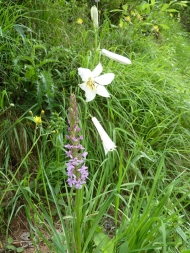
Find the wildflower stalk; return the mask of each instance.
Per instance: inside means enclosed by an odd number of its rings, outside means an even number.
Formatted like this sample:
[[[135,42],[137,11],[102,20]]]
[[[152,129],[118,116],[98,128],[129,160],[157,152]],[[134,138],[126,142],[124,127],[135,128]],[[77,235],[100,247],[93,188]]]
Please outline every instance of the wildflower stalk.
[[[66,156],[71,159],[66,163],[67,167],[67,171],[68,179],[67,181],[70,187],[74,187],[73,186],[77,189],[81,189],[83,184],[85,184],[88,176],[88,172],[87,168],[84,163],[85,163],[86,157],[88,153],[89,152],[86,152],[84,147],[80,144],[80,142],[83,138],[83,136],[79,134],[81,130],[78,125],[79,124],[78,111],[77,105],[76,98],[74,94],[71,94],[70,105],[68,117],[69,126],[68,128],[69,134],[65,136],[69,141],[70,143],[64,146],[68,149],[66,152]]]
[[[83,197],[83,184],[85,184],[88,176],[88,172],[87,168],[84,164],[87,154],[88,154],[80,143],[83,138],[79,133],[80,133],[78,113],[76,98],[74,94],[71,94],[70,102],[70,106],[68,116],[69,128],[68,126],[69,135],[66,136],[70,143],[64,146],[68,149],[65,154],[71,159],[66,163],[67,167],[68,180],[67,181],[70,187],[74,187],[76,190],[76,195],[74,212],[75,216],[75,236],[74,234],[75,240],[75,248],[77,253],[81,253],[82,247],[81,248],[82,243],[81,236],[82,215]]]

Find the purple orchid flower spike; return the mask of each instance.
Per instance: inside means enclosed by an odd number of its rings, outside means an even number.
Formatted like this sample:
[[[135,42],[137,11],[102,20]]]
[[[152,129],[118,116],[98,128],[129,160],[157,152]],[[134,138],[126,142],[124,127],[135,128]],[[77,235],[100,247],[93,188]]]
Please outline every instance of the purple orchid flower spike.
[[[80,142],[83,138],[83,137],[80,133],[81,130],[78,125],[79,123],[78,113],[78,109],[75,95],[71,94],[69,111],[68,116],[68,121],[69,125],[68,130],[69,134],[66,135],[66,139],[70,142],[64,147],[67,149],[66,154],[67,157],[71,159],[66,163],[67,169],[68,180],[67,181],[70,187],[74,187],[77,189],[81,189],[83,184],[85,184],[89,173],[88,174],[88,169],[85,165],[86,155],[87,157],[88,152],[85,151],[85,149]]]

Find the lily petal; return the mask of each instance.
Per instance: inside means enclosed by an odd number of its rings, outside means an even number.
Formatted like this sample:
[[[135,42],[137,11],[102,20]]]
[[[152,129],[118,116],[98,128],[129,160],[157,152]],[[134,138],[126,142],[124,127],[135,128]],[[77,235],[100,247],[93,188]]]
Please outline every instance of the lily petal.
[[[95,98],[96,94],[96,91],[94,91],[90,88],[87,86],[85,90],[86,102],[90,102],[91,101]]]
[[[99,76],[101,73],[103,69],[103,68],[101,63],[99,63],[91,73],[91,75],[93,78]]]
[[[83,84],[79,84],[79,87],[83,90],[85,91],[86,89],[86,83],[81,83]]]
[[[106,85],[110,84],[113,80],[115,76],[113,73],[108,73],[103,75],[102,75],[94,78],[94,81],[99,84],[102,85]]]
[[[86,68],[78,68],[78,73],[82,79],[82,81],[86,82],[88,79],[92,74],[91,70],[90,70]]]
[[[104,97],[110,97],[110,96],[107,90],[104,86],[100,85],[99,84],[96,88],[96,94],[97,94]]]

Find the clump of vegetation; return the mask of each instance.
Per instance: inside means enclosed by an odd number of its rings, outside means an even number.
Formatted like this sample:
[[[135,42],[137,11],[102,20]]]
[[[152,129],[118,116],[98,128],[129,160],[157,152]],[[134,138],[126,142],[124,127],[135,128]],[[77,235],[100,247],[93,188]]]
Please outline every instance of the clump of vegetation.
[[[189,11],[188,1],[113,1],[109,7],[107,1],[68,1],[30,1],[0,1],[1,17],[0,97],[0,173],[1,177],[0,192],[0,231],[2,243],[0,247],[6,250],[9,244],[15,249],[24,250],[21,245],[14,243],[20,240],[18,230],[13,228],[14,220],[26,220],[24,230],[29,232],[34,247],[40,251],[40,241],[45,242],[48,251],[77,253],[94,252],[176,252],[188,253],[190,249],[189,218],[189,165],[190,141],[189,80],[190,74],[189,61],[190,53],[189,34],[183,24],[189,24],[183,20],[182,13]],[[71,94],[75,94],[77,103],[69,109],[70,115],[77,109],[77,122],[71,124],[68,112]],[[129,58],[133,64],[121,64],[123,58]],[[110,59],[102,53],[108,50],[112,52]],[[78,166],[85,160],[85,166]],[[68,186],[68,175],[71,180]],[[7,244],[10,237],[11,243]]]

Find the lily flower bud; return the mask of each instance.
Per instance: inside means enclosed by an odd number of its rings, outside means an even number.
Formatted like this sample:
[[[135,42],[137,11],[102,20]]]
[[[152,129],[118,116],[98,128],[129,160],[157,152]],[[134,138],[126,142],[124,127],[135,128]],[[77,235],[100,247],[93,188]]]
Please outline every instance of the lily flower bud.
[[[98,10],[96,6],[92,6],[91,9],[91,18],[93,22],[95,28],[98,29],[99,25],[98,18]]]
[[[104,55],[110,58],[111,59],[112,59],[119,62],[123,64],[127,64],[125,65],[131,64],[131,62],[128,58],[115,53],[109,51],[105,49],[102,49],[101,51],[103,55]]]

